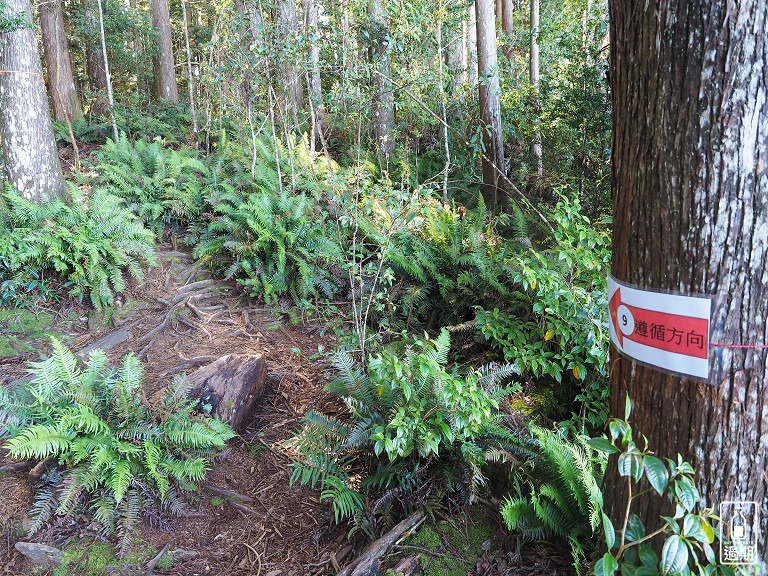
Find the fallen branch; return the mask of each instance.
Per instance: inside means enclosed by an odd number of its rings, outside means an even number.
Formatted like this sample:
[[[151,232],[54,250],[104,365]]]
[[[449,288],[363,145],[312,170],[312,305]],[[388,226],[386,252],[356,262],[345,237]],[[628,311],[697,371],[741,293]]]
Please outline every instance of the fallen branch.
[[[214,283],[214,279],[206,279],[202,280],[188,284],[178,289],[177,294],[187,294],[195,291],[201,288],[209,286]]]
[[[250,497],[231,490],[219,488],[211,485],[205,484],[207,485],[203,485],[203,489],[214,494],[228,498],[239,500],[243,502],[249,502],[254,500]]]
[[[166,553],[170,547],[170,543],[167,543],[157,555],[147,563],[146,568],[146,572],[147,576],[152,576],[154,572],[154,568],[159,561]]]
[[[405,533],[413,530],[422,522],[425,517],[423,512],[417,511],[398,524],[382,537],[372,543],[361,556],[345,567],[342,571],[338,572],[337,576],[363,576],[371,572],[376,573],[380,558],[385,555],[391,546],[395,544]]]

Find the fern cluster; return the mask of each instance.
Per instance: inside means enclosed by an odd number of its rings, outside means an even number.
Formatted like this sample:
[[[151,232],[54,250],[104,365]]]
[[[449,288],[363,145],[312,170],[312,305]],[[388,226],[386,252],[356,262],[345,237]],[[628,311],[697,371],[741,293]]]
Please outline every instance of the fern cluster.
[[[600,487],[600,482],[605,471],[606,459],[595,452],[585,440],[568,441],[552,431],[535,426],[530,426],[534,442],[529,462],[530,470],[525,474],[518,471],[517,494],[505,499],[501,507],[501,513],[506,526],[524,541],[544,540],[554,536],[565,539],[569,544],[577,572],[581,575],[588,552],[594,549],[603,519],[603,497]]]
[[[358,363],[345,351],[338,352],[332,361],[340,377],[328,388],[343,399],[349,411],[349,424],[315,412],[306,415],[303,427],[290,443],[295,453],[291,483],[322,488],[321,498],[331,500],[337,521],[361,511],[368,497],[379,495],[373,508],[387,507],[395,497],[403,503],[435,476],[426,469],[465,478],[472,495],[486,482],[482,471],[486,455],[499,446],[518,443],[518,439],[504,426],[499,409],[499,399],[515,391],[503,383],[513,370],[511,366],[485,367],[462,376],[446,369],[449,341],[448,331],[443,330],[435,341],[412,340],[402,351],[395,347],[385,348],[369,359],[367,369]],[[386,461],[378,461],[378,455],[387,455]],[[357,484],[353,479],[362,475],[362,480]]]
[[[54,338],[52,355],[44,361],[31,364],[31,378],[10,392],[0,387],[0,437],[6,437],[5,446],[11,457],[21,460],[55,460],[56,467],[44,477],[32,507],[30,532],[34,533],[55,516],[75,516],[82,513],[90,514],[107,535],[117,536],[120,550],[127,551],[131,543],[131,536],[142,516],[152,516],[159,511],[179,515],[184,508],[183,491],[193,490],[204,477],[215,452],[222,449],[235,432],[221,421],[194,413],[199,401],[188,397],[188,386],[183,378],[175,379],[158,405],[149,404],[142,396],[142,365],[133,354],[126,356],[118,369],[110,368],[102,350],[93,351],[82,369],[74,355]]]
[[[511,284],[505,276],[504,261],[520,252],[522,244],[516,239],[503,238],[498,229],[501,225],[507,227],[512,219],[493,217],[482,204],[473,210],[442,205],[429,196],[416,195],[405,203],[387,201],[387,191],[375,187],[355,205],[353,198],[345,197],[340,201],[353,207],[346,209],[353,213],[341,219],[348,224],[346,233],[361,236],[357,258],[361,261],[369,260],[377,264],[366,274],[363,270],[362,299],[366,298],[371,290],[381,290],[376,321],[385,320],[392,329],[423,327],[433,328],[470,321],[474,316],[474,308],[479,301],[496,306],[508,299]],[[372,280],[376,275],[380,258],[391,280],[374,287]]]
[[[204,178],[210,173],[194,151],[183,149],[177,150],[163,146],[159,140],[149,143],[142,139],[131,142],[123,132],[117,141],[108,140],[98,155],[99,186],[126,200],[131,209],[148,224],[157,235],[162,235],[166,227],[173,232],[178,232],[199,218],[203,211],[205,194]]]
[[[298,302],[320,296],[331,297],[338,288],[338,279],[333,277],[329,268],[340,265],[341,250],[338,244],[329,237],[317,207],[309,197],[304,195],[277,194],[262,190],[243,197],[234,192],[220,194],[213,209],[214,214],[194,250],[194,256],[215,268],[224,270],[226,278],[236,278],[252,297],[261,297],[267,302],[274,302],[283,294],[289,294]]]
[[[9,284],[24,284],[34,278],[39,285],[43,277],[60,280],[61,287],[68,289],[70,295],[80,298],[88,296],[96,308],[113,303],[114,293],[126,289],[126,274],[138,280],[143,280],[142,263],[155,264],[151,235],[117,197],[102,189],[88,191],[69,185],[70,199],[68,203],[60,198],[39,204],[24,199],[9,187],[4,190],[0,204],[0,279],[5,294]]]

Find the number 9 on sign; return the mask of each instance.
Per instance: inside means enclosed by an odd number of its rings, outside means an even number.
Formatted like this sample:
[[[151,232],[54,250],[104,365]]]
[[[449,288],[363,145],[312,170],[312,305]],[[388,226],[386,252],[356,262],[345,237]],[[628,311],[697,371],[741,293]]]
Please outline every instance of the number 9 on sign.
[[[635,321],[631,312],[627,306],[621,304],[617,311],[619,327],[622,333],[626,336],[631,335],[635,329]]]

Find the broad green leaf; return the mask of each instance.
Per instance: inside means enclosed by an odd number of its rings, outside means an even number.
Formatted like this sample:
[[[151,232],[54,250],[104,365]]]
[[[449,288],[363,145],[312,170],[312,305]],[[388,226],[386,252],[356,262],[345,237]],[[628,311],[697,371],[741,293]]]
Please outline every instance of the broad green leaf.
[[[648,455],[644,457],[644,465],[645,473],[651,485],[658,494],[662,495],[668,483],[669,477],[667,469],[663,462],[655,456]]]
[[[699,499],[698,492],[690,480],[686,476],[674,481],[674,487],[676,496],[686,511],[691,512]]]
[[[625,401],[625,420],[628,420],[630,416],[631,412],[632,404],[629,396],[627,393]]]
[[[614,454],[619,452],[618,448],[615,447],[607,438],[603,437],[597,437],[588,439],[588,444],[594,449],[600,452],[608,454]]]
[[[615,543],[615,530],[613,524],[608,516],[603,512],[602,516],[605,535],[607,548],[608,550],[612,549]]]
[[[626,561],[623,561],[620,568],[620,572],[621,576],[636,576],[637,566],[634,565]]]
[[[610,553],[606,553],[597,563],[593,572],[593,576],[612,576],[618,568],[618,563],[614,557]]]
[[[636,453],[632,453],[624,452],[619,457],[618,466],[619,474],[622,476],[630,476],[634,479],[639,481],[642,476],[643,472],[643,457]]]
[[[635,514],[631,514],[628,520],[627,530],[625,535],[627,540],[631,542],[637,541],[646,535],[646,531],[642,520]]]
[[[715,533],[712,527],[706,519],[702,518],[701,523],[702,530],[703,530],[707,537],[707,542],[711,544],[715,538]]]
[[[671,535],[665,542],[662,548],[660,567],[663,574],[674,574],[682,571],[687,566],[689,555],[689,551],[684,539],[677,535]]]
[[[647,544],[640,544],[638,547],[639,556],[643,566],[650,568],[657,569],[659,562],[658,558],[654,550]]]

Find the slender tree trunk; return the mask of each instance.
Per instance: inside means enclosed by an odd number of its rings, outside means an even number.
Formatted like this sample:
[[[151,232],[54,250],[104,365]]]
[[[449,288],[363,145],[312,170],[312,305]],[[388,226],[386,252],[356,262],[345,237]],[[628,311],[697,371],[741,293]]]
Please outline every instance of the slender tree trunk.
[[[449,201],[448,190],[448,181],[451,164],[451,158],[448,134],[447,111],[447,98],[445,92],[442,35],[443,37],[443,20],[445,12],[443,4],[443,0],[439,1],[439,14],[436,33],[438,68],[438,83],[441,105],[443,136],[443,141],[446,158],[443,171],[443,201],[446,206]]]
[[[15,30],[0,33],[0,126],[0,145],[4,153],[4,170],[10,183],[23,197],[35,201],[43,201],[66,192],[66,187],[56,147],[42,72],[42,68],[34,29],[30,27],[21,27]],[[32,15],[29,0],[5,0],[7,14],[24,14],[31,23]]]
[[[303,5],[305,17],[305,33],[307,40],[307,52],[308,70],[307,75],[308,97],[312,125],[311,136],[311,152],[315,151],[318,132],[322,131],[323,109],[323,103],[319,62],[320,57],[318,26],[318,9],[315,0],[303,0]]]
[[[189,23],[185,0],[181,0],[181,4],[183,13],[185,45],[187,65],[188,83],[188,90],[190,107],[192,119],[194,138],[197,140],[198,124],[195,95],[195,78],[193,73],[192,60],[192,55],[189,37]]]
[[[646,434],[651,450],[674,459],[679,452],[693,464],[707,507],[729,500],[757,501],[762,538],[756,549],[764,555],[768,521],[768,348],[768,124],[768,4],[763,0],[737,0],[727,3],[704,0],[661,0],[653,3],[610,1],[610,58],[613,110],[613,148],[612,181],[614,232],[612,270],[617,279],[652,289],[712,295],[713,299],[708,383],[666,374],[614,354],[610,371],[612,414],[621,414],[626,391],[636,404],[632,416],[637,438]],[[667,512],[665,503],[652,492],[638,498],[634,508],[651,530],[663,523],[658,514]],[[626,505],[625,481],[612,472],[606,496],[614,510]],[[724,345],[743,345],[747,348],[729,348]]]
[[[101,52],[103,59],[103,67],[106,80],[108,110],[111,122],[113,133],[113,139],[117,142],[119,135],[114,110],[114,97],[112,87],[112,83],[106,47],[106,38],[104,24],[104,15],[103,11],[102,0],[97,0],[99,32],[101,47]]]
[[[153,27],[156,34],[156,54],[154,58],[154,83],[153,90],[155,98],[178,102],[179,97],[174,65],[174,60],[168,0],[150,0],[150,7]]]
[[[47,69],[49,90],[51,98],[54,116],[58,120],[76,120],[83,116],[75,86],[65,32],[62,8],[60,0],[53,0],[40,4],[40,14],[41,32]]]
[[[300,125],[299,114],[304,108],[303,84],[300,71],[295,64],[296,37],[299,33],[299,23],[296,9],[295,0],[276,0],[276,17],[278,45],[283,52],[281,56],[278,72],[282,87],[283,102],[280,107],[286,114],[286,121],[289,117],[294,127]]]
[[[503,0],[502,11],[502,31],[505,38],[504,47],[503,51],[506,58],[511,64],[513,61],[513,48],[512,44],[514,31],[514,8],[515,0]]]
[[[91,35],[86,39],[85,50],[85,67],[89,85],[92,91],[98,93],[96,101],[91,104],[90,113],[95,114],[102,114],[107,110],[103,99],[107,89],[107,75],[104,69],[104,55],[101,51],[101,43],[99,33],[99,25],[98,8],[96,0],[83,0],[83,5],[86,23],[89,29],[96,32],[96,41]]]
[[[540,104],[539,101],[539,82],[540,78],[539,67],[539,55],[538,36],[540,23],[539,20],[539,0],[530,0],[530,80],[534,93],[534,123],[533,152],[537,165],[537,173],[540,178],[543,174],[543,164],[542,141],[539,123]]]
[[[369,0],[368,10],[371,27],[370,31],[371,51],[374,68],[374,88],[373,111],[374,136],[379,153],[387,158],[394,149],[393,131],[395,126],[394,105],[394,95],[391,82],[389,38],[390,32],[387,15],[380,0]]]
[[[478,64],[477,41],[477,21],[474,1],[467,9],[466,42],[465,52],[466,56],[466,67],[471,87],[474,88],[478,82]]]
[[[501,182],[499,171],[503,170],[504,164],[500,102],[500,87],[499,83],[496,32],[493,0],[476,0],[478,69],[479,83],[479,100],[483,129],[483,138],[486,158],[482,159],[483,173],[483,196],[487,206],[493,208],[498,204],[498,190]]]
[[[452,81],[450,84],[450,91],[458,93],[462,87],[466,82],[466,66],[464,60],[464,36],[463,23],[450,27],[444,24],[443,29],[444,35],[448,40],[445,47],[445,61]]]

